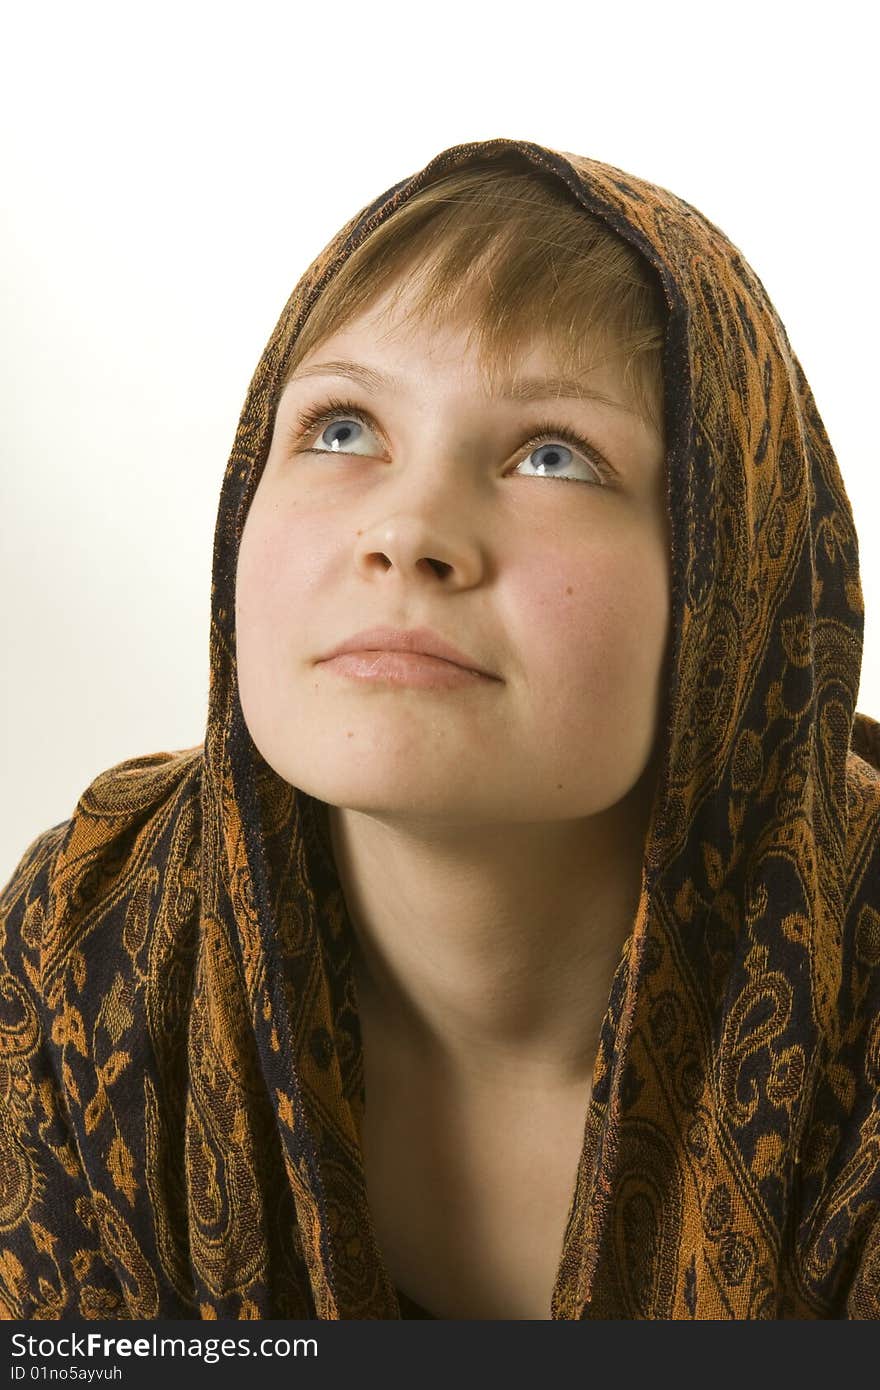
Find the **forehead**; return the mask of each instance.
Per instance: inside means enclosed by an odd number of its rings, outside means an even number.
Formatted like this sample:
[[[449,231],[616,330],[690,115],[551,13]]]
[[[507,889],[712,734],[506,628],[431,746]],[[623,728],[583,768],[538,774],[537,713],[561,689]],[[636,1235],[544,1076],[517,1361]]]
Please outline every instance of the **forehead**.
[[[495,354],[480,333],[480,319],[475,305],[473,312],[460,311],[455,318],[412,312],[412,295],[405,284],[393,287],[302,357],[292,373],[288,389],[309,378],[324,375],[344,376],[372,392],[406,394],[417,380],[422,382],[440,373],[459,380],[461,392],[520,402],[566,398],[596,400],[632,415],[638,413],[624,379],[621,357],[608,340],[583,333],[577,353],[567,352],[547,334],[523,332],[512,335],[507,351]]]

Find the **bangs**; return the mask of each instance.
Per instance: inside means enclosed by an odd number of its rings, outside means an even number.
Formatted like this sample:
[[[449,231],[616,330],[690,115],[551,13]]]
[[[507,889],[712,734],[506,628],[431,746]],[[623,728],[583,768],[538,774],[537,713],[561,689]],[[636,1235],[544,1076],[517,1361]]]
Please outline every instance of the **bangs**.
[[[282,388],[305,357],[388,292],[404,323],[463,325],[491,384],[516,375],[518,364],[538,340],[547,345],[562,374],[579,380],[600,364],[619,364],[622,392],[633,409],[663,437],[663,389],[662,356],[668,310],[658,280],[649,264],[605,223],[582,208],[555,179],[539,170],[524,170],[503,156],[446,175],[412,196],[354,250],[325,287],[300,331],[285,369]]]

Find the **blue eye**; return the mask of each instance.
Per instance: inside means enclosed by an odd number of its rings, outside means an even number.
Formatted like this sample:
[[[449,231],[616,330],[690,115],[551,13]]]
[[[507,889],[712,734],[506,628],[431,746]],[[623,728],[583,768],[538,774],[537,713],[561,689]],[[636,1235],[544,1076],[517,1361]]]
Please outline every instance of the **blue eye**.
[[[295,428],[290,434],[294,442],[299,442],[301,436],[312,435],[320,427],[321,431],[317,443],[323,441],[325,447],[320,449],[311,448],[303,452],[349,452],[352,445],[358,441],[364,428],[371,428],[364,413],[350,403],[337,400],[329,400],[298,415]],[[336,432],[329,438],[331,430]]]
[[[554,442],[540,444],[529,453],[523,462],[530,462],[534,455],[545,454],[545,458],[537,464],[531,464],[538,471],[532,476],[557,476],[557,470],[561,471],[572,466],[572,450],[563,445]]]
[[[325,426],[321,433],[320,439],[331,451],[347,452],[351,444],[356,441],[363,429],[362,423],[356,419],[349,419],[335,420]],[[331,431],[340,431],[334,437],[327,439]]]
[[[531,465],[536,471],[532,474],[524,473],[519,476],[554,477],[561,481],[590,482],[606,485],[605,480],[615,475],[615,471],[594,446],[566,427],[547,422],[520,447],[527,454],[517,466],[516,472],[535,454],[545,454],[538,463]],[[313,446],[300,452],[322,452],[349,453],[361,438],[364,430],[372,432],[374,428],[368,414],[348,401],[330,399],[299,415],[291,437],[297,442],[321,428],[316,444],[324,444],[323,448]],[[578,453],[594,475],[592,479],[574,476],[567,477],[562,473],[578,464],[573,451]]]

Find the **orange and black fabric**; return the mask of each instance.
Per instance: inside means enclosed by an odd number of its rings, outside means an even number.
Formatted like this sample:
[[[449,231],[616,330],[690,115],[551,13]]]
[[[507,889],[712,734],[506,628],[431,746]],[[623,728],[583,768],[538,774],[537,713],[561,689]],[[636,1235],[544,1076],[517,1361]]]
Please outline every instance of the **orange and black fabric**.
[[[354,215],[306,271],[283,310],[248,390],[220,495],[213,562],[209,710],[203,745],[133,758],[96,776],[67,819],[32,841],[3,892],[0,938],[0,1304],[4,1318],[398,1319],[402,1310],[371,1226],[360,1144],[365,1101],[361,1036],[351,966],[352,929],[318,804],[281,779],[255,752],[237,697],[233,596],[239,536],[266,457],[284,365],[311,305],[354,247],[425,183],[470,160],[505,151],[550,174],[645,256],[660,277],[670,312],[664,360],[673,622],[662,765],[646,843],[640,903],[611,987],[550,1310],[553,1319],[693,1319],[878,1318],[880,1292],[880,725],[857,712],[864,617],[856,531],[841,474],[808,384],[761,282],[723,232],[674,194],[597,161],[522,141],[496,139],[450,147]]]

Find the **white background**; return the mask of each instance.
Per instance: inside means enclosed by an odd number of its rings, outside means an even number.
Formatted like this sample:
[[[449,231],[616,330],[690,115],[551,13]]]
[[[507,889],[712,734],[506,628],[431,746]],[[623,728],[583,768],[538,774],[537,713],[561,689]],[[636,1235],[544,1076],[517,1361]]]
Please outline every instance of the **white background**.
[[[452,144],[499,136],[521,138],[598,158],[673,189],[722,227],[750,260],[782,316],[836,450],[858,528],[867,617],[859,708],[880,717],[880,564],[869,526],[878,504],[876,187],[875,55],[861,27],[865,4],[625,4],[543,3],[333,4],[99,4],[8,6],[0,71],[4,150],[2,178],[2,603],[4,795],[0,812],[0,883],[5,882],[32,837],[71,815],[80,793],[98,772],[132,755],[198,745],[206,724],[212,540],[221,482],[247,385],[288,294],[311,259],[358,208]]]

